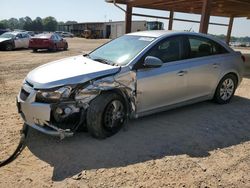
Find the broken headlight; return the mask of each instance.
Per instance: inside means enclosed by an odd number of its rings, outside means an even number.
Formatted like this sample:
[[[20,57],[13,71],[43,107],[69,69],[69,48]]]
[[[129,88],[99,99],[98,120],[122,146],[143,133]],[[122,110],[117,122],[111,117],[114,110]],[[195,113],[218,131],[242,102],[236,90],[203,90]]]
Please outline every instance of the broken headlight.
[[[40,90],[37,92],[36,99],[37,102],[56,102],[62,99],[66,99],[70,97],[72,89],[72,87],[68,86],[64,87],[63,87],[53,91],[49,90],[45,91],[46,90]]]

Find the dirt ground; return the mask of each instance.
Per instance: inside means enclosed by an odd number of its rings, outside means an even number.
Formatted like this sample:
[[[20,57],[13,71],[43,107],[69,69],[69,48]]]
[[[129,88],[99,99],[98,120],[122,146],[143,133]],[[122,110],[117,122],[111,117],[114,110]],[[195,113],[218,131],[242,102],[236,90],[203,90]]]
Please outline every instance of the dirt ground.
[[[239,188],[250,187],[250,63],[247,63],[245,77],[241,85],[236,92],[236,96],[229,105],[217,105],[208,101],[150,116],[129,122],[128,131],[121,131],[116,135],[108,139],[100,141],[90,137],[88,133],[79,133],[72,137],[61,141],[33,130],[28,133],[27,146],[18,158],[6,167],[0,168],[0,187],[122,187],[241,187]],[[0,52],[0,160],[12,152],[16,147],[19,137],[18,133],[22,125],[22,121],[17,112],[15,104],[15,99],[25,75],[33,68],[50,61],[87,52],[105,42],[104,40],[69,39],[69,50],[52,53],[47,52],[33,53],[29,50],[18,50],[10,52]],[[246,59],[250,60],[250,50],[244,50],[248,54]]]

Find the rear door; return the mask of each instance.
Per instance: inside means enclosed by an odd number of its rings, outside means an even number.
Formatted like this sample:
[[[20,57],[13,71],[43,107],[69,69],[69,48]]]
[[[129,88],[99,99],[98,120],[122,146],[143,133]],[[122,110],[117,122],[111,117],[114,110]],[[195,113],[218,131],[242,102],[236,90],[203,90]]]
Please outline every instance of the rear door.
[[[187,83],[187,99],[192,99],[212,95],[216,87],[220,73],[221,69],[221,64],[224,58],[224,54],[228,53],[226,49],[212,40],[203,37],[197,36],[193,36],[191,35],[186,37],[185,45],[186,53],[186,62],[188,66]]]
[[[63,38],[58,35],[56,35],[58,40],[58,44],[60,48],[63,48],[64,46]]]

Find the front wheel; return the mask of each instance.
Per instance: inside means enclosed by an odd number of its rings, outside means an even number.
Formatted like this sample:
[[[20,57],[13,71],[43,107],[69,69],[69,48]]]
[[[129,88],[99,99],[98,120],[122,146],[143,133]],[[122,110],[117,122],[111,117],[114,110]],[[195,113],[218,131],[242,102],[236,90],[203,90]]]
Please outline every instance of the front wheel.
[[[229,103],[232,98],[234,95],[235,91],[237,87],[237,78],[236,76],[232,74],[227,74],[229,75],[224,76],[219,83],[216,90],[214,97],[214,101],[217,103],[221,104],[225,104]]]
[[[65,52],[68,48],[68,43],[66,43],[64,47]]]
[[[111,136],[118,132],[122,127],[125,121],[126,117],[126,109],[123,98],[119,95],[115,93],[106,93],[98,96],[91,102],[89,107],[87,111],[87,127],[92,136],[96,138],[103,139]]]
[[[8,51],[10,51],[14,49],[13,45],[11,44],[6,44],[5,50]]]

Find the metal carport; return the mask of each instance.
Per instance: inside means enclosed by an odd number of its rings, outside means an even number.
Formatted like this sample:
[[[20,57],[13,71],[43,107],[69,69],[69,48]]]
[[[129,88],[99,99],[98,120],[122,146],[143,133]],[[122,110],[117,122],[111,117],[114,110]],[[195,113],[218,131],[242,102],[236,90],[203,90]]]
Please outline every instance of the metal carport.
[[[168,30],[172,30],[173,22],[174,20],[179,21],[184,21],[189,22],[200,23],[200,27],[199,32],[203,33],[207,33],[208,31],[209,24],[224,26],[228,27],[226,42],[229,43],[230,41],[234,18],[241,17],[245,17],[250,18],[250,0],[105,0],[109,3],[114,3],[114,5],[121,9],[125,12],[126,28],[126,33],[132,32],[131,31],[132,16],[144,16],[154,18],[158,18],[165,19],[169,20]],[[165,10],[170,12],[168,16],[164,17],[160,17],[152,15],[148,15],[140,14],[133,13],[133,7],[139,8],[143,8],[161,10]],[[195,14],[201,14],[201,19],[200,21],[181,19],[174,18],[174,12],[190,13]],[[229,23],[225,24],[219,23],[213,23],[209,22],[210,20],[210,16],[219,16],[226,17],[230,18]],[[126,5],[126,10],[123,10],[118,4]]]

